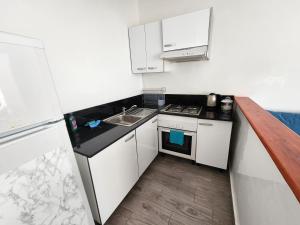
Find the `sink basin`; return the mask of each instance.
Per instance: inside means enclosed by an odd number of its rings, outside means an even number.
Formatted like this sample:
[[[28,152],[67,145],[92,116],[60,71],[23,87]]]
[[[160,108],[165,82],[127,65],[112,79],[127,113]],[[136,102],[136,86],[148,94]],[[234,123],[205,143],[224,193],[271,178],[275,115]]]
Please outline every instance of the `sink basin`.
[[[106,119],[104,121],[111,124],[127,126],[131,126],[135,124],[141,120],[148,116],[156,111],[155,109],[141,108],[136,108],[136,109],[126,112],[126,114],[125,115],[121,114],[116,115]]]
[[[142,117],[131,115],[117,115],[112,117],[111,117],[105,120],[104,121],[108,123],[119,125],[127,126],[131,126],[136,123],[142,119],[143,119]]]

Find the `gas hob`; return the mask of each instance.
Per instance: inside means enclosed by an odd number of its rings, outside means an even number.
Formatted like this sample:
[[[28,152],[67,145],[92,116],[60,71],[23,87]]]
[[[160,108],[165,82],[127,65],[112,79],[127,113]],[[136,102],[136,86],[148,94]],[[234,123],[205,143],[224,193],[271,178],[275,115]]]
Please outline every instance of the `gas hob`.
[[[175,114],[182,115],[184,115],[199,116],[201,112],[202,107],[196,106],[191,106],[177,105],[171,104],[160,110],[163,112]]]

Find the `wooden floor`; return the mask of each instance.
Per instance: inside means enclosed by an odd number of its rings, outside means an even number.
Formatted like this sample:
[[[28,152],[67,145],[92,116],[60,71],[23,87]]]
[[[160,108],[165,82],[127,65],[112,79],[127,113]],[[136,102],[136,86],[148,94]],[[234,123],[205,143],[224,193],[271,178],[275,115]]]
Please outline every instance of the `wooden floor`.
[[[229,176],[228,172],[222,172],[219,170],[204,166],[194,165],[190,161],[166,155],[167,156],[158,156],[148,169],[145,172],[138,182],[130,192],[105,225],[234,225],[234,221]]]

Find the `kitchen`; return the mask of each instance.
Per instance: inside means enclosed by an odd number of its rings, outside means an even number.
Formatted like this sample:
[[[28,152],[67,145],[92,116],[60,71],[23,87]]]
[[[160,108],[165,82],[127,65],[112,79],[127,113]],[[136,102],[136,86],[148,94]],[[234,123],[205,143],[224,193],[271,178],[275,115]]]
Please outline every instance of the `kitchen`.
[[[1,141],[2,157],[0,170],[1,182],[0,224],[41,224],[41,220],[48,224],[107,224],[297,224],[299,211],[299,180],[296,172],[300,165],[295,154],[299,154],[299,136],[273,117],[264,109],[280,112],[300,113],[299,106],[290,97],[297,99],[298,64],[296,60],[299,47],[297,23],[300,19],[297,10],[298,3],[290,0],[288,4],[277,1],[270,5],[268,1],[243,2],[233,1],[150,1],[144,0],[71,2],[67,1],[22,2],[14,0],[1,3],[1,60]],[[45,159],[62,162],[55,165],[61,176],[52,176],[42,170],[30,170],[38,165],[44,168],[47,164]],[[23,131],[24,127],[43,122],[47,121],[46,130],[34,130],[34,139],[29,137],[30,130]],[[20,186],[28,186],[25,182],[35,182],[27,197],[25,190],[20,194]],[[41,188],[38,174],[42,174],[49,188]],[[177,44],[178,40],[186,43],[191,37],[193,46],[184,46]],[[31,180],[23,174],[24,169],[36,179]],[[51,197],[53,204],[47,202],[44,189]],[[164,38],[180,37],[175,41],[164,42]],[[10,189],[18,198],[7,197]],[[247,99],[236,96],[248,96],[262,107]],[[144,202],[138,197],[144,194],[149,201]],[[66,203],[62,205],[55,203],[61,197]],[[71,194],[65,193],[63,184],[68,186]],[[192,34],[182,36],[180,28]],[[57,207],[68,209],[56,214]],[[53,151],[59,144],[65,148]],[[27,79],[21,78],[27,69]],[[12,179],[17,183],[11,188]],[[51,218],[60,218],[51,223]],[[200,16],[189,19],[194,14]],[[26,38],[21,35],[40,39]]]

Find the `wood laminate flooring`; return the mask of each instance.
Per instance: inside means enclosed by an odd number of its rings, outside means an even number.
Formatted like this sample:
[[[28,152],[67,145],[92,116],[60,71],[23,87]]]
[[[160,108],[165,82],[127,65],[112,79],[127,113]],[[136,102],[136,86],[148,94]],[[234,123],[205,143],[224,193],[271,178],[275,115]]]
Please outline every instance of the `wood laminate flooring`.
[[[199,165],[193,165],[191,161],[167,155],[159,155],[145,172],[117,209],[104,225],[234,225],[234,221],[230,183],[228,171],[222,172],[217,169]]]

